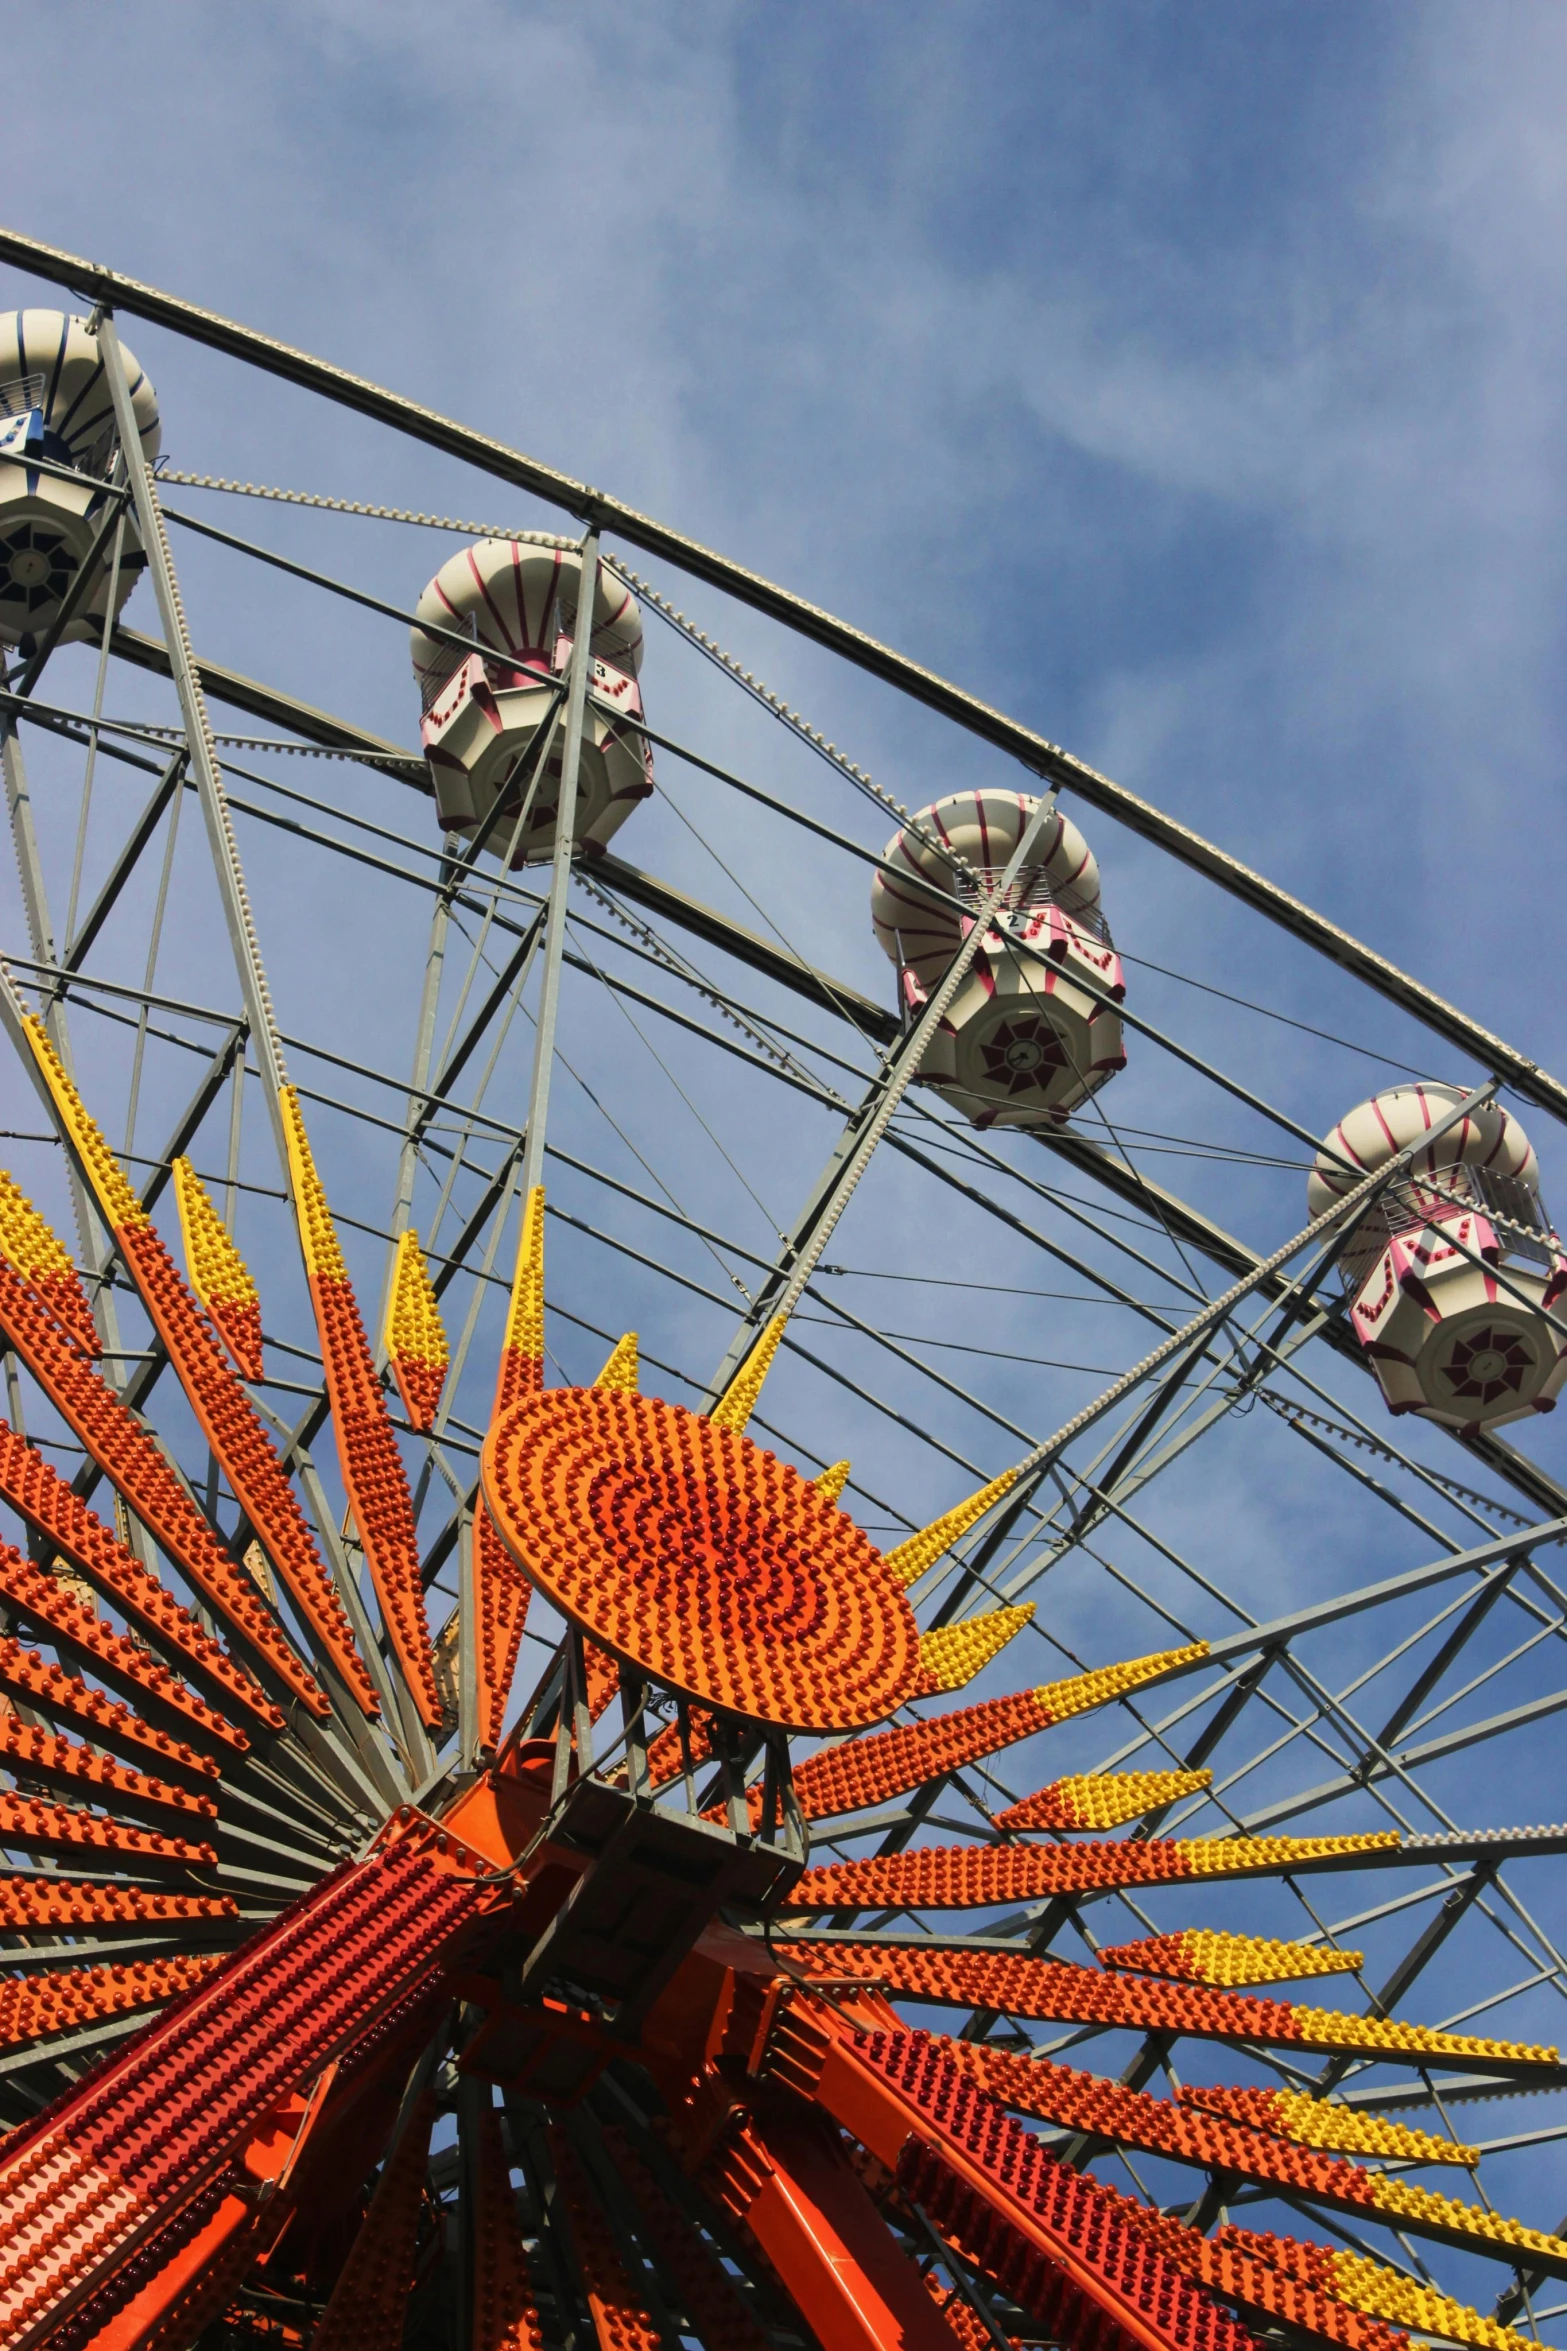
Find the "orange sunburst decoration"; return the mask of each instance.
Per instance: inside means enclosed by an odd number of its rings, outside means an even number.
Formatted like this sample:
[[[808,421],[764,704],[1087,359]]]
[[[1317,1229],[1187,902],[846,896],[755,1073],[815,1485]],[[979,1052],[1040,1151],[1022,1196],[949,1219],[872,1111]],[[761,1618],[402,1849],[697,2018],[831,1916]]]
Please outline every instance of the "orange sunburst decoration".
[[[1118,1826],[1206,1789],[1213,1779],[1210,1770],[1074,1775],[1054,1782],[994,1816],[997,1827],[1014,1831],[1043,1829],[1060,1831],[1101,1830]]]
[[[544,1227],[545,1195],[542,1185],[529,1190],[523,1207],[512,1293],[497,1380],[495,1414],[508,1410],[520,1397],[541,1392],[544,1384]]]
[[[1363,1952],[1241,1935],[1222,1930],[1187,1929],[1099,1950],[1101,1966],[1136,1971],[1187,1982],[1226,1987],[1283,1982],[1338,1973],[1353,1973],[1363,1965]]]
[[[172,1362],[176,1365],[194,1413],[239,1502],[285,1580],[318,1643],[367,1718],[378,1714],[379,1702],[343,1606],[270,1436],[233,1371],[39,1020],[27,1014],[22,1027],[55,1110],[62,1133],[114,1239],[115,1247]],[[246,1593],[243,1612],[229,1612],[289,1687],[319,1718],[327,1716],[330,1704],[268,1615]],[[234,1566],[165,1468],[166,1506],[160,1540],[183,1541],[187,1553],[206,1557],[208,1579],[231,1591],[237,1581]]]
[[[482,1496],[475,1510],[473,1533],[473,1586],[477,1622],[476,1657],[480,1748],[492,1752],[501,1739],[506,1707],[523,1636],[532,1587],[501,1538]],[[497,1372],[492,1424],[522,1397],[543,1391],[543,1188],[534,1186],[524,1198],[510,1303]]]
[[[927,1696],[954,1692],[966,1686],[1035,1616],[1034,1602],[994,1610],[923,1633],[920,1642],[921,1672],[912,1696]]]

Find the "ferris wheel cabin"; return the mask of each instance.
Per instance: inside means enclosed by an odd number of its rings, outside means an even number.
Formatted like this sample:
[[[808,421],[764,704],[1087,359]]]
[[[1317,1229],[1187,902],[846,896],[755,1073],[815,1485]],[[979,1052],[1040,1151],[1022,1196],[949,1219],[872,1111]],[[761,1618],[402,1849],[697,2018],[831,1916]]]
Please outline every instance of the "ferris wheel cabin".
[[[1343,1271],[1355,1333],[1394,1414],[1415,1412],[1470,1433],[1553,1409],[1567,1374],[1567,1330],[1551,1313],[1567,1285],[1567,1258],[1542,1206],[1536,1155],[1516,1118],[1488,1102],[1413,1157],[1407,1175],[1380,1194],[1344,1249]],[[1465,1099],[1460,1087],[1427,1083],[1387,1090],[1349,1112],[1324,1140],[1308,1180],[1309,1211],[1319,1216],[1365,1175],[1387,1165]]]
[[[1126,1064],[1118,1007],[1125,983],[1101,904],[1098,864],[1077,826],[1057,809],[1043,832],[1037,851],[1020,870],[939,1026],[918,1075],[977,1127],[1047,1128],[1060,1125]],[[872,885],[872,919],[877,939],[897,968],[904,1015],[917,1019],[973,929],[975,916],[1013,856],[1040,804],[1028,795],[988,788],[954,794],[917,813],[890,841]]]
[[[51,310],[31,309],[0,315],[0,643],[30,654],[67,614],[56,641],[92,639],[106,618],[117,618],[146,563],[128,503],[114,477],[118,447],[107,380],[95,338],[84,320]],[[124,352],[143,452],[151,463],[161,439],[156,394],[128,351]]]
[[[422,701],[421,733],[443,828],[483,840],[513,866],[547,860],[553,851],[563,753],[565,682],[576,625],[582,559],[574,549],[491,538],[464,549],[442,566],[419,600],[409,643]],[[593,657],[579,768],[574,841],[591,854],[605,847],[635,805],[653,789],[651,750],[635,724],[643,714],[638,680],[643,644],[640,608],[630,590],[601,565],[594,598]],[[465,654],[461,639],[472,639],[476,650]]]

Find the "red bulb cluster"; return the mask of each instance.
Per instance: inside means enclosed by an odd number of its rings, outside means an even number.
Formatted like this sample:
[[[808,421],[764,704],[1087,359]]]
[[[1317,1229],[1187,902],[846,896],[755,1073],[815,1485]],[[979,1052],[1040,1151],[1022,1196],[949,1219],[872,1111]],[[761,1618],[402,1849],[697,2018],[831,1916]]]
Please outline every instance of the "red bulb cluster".
[[[117,1229],[117,1244],[200,1425],[240,1505],[323,1649],[368,1717],[379,1713],[379,1700],[354,1640],[349,1621],[268,1432],[154,1227],[146,1223]]]
[[[650,1782],[655,1789],[665,1785],[680,1775],[688,1758],[693,1768],[709,1760],[713,1752],[711,1740],[712,1718],[704,1709],[688,1709],[687,1737],[683,1743],[678,1722],[666,1725],[649,1743],[647,1753]]]
[[[1409,2351],[1407,2335],[1339,2301],[1326,2281],[1297,2277],[1258,2257],[1251,2248],[1269,2242],[1284,2244],[1289,2240],[1269,2240],[1227,2227],[1209,2239],[1174,2217],[1123,2196],[1119,2201],[1128,2225],[1160,2249],[1169,2261],[1253,2318],[1277,2323],[1348,2351]]]
[[[233,1752],[243,1752],[249,1742],[220,1714],[188,1688],[141,1643],[117,1633],[107,1621],[83,1606],[63,1579],[46,1573],[8,1544],[0,1543],[0,1594],[23,1620],[46,1634],[57,1650],[88,1665],[111,1685],[132,1692],[159,1713],[166,1714],[207,1743],[219,1743]]]
[[[314,1270],[309,1279],[344,1483],[389,1636],[425,1728],[436,1729],[443,1718],[421,1581],[417,1532],[403,1462],[374,1366],[354,1290],[345,1276]]]
[[[48,1315],[57,1323],[70,1344],[89,1361],[102,1352],[88,1297],[71,1255],[49,1224],[4,1170],[0,1170],[0,1247]]]
[[[404,2130],[383,2167],[366,2215],[312,2338],[312,2351],[399,2351],[406,2323],[408,2302],[415,2282],[418,2231],[426,2196],[430,2137],[438,2110],[436,2099],[426,2090],[408,2117]]]
[[[473,2343],[484,2351],[545,2351],[527,2261],[518,2223],[499,2115],[488,2105],[480,2113],[473,2175],[474,2208],[469,2221],[473,2251]]]
[[[76,1931],[127,1923],[177,1924],[230,1919],[239,1914],[233,1898],[157,1893],[134,1887],[68,1880],[52,1873],[33,1876],[13,1875],[0,1878],[0,1928],[22,1932],[37,1929]]]
[[[532,1588],[503,1543],[483,1502],[476,1509],[473,1525],[474,1583],[477,1602],[477,1639],[479,1743],[492,1751],[501,1740],[507,1703],[523,1633]]]
[[[428,1432],[433,1426],[447,1375],[447,1363],[395,1352],[389,1360],[409,1422],[417,1432]]]
[[[729,2278],[710,2253],[680,2206],[667,2196],[624,2132],[611,2125],[604,2133],[605,2145],[619,2177],[630,2191],[660,2259],[701,2342],[711,2351],[768,2351],[769,2342]],[[992,2351],[988,2337],[982,2351]]]
[[[162,1646],[174,1646],[199,1684],[252,1717],[271,1723],[268,1702],[250,1678],[204,1630],[193,1613],[178,1602],[30,1444],[0,1419],[0,1497],[42,1534],[103,1597]]]
[[[1128,1886],[1145,1886],[1186,1880],[1191,1874],[1182,1845],[1170,1840],[1036,1846],[1028,1845],[942,1846],[830,1865],[806,1871],[789,1900],[799,1910],[895,1906],[901,1908],[966,1908]]]
[[[794,1776],[795,1795],[807,1819],[825,1818],[874,1806],[940,1775],[970,1764],[1046,1727],[1052,1718],[1029,1691],[990,1700],[814,1754],[797,1767]]]
[[[145,2197],[162,2196],[200,2172],[290,2089],[311,2076],[342,2041],[425,1968],[477,1906],[476,1890],[440,1873],[427,1857],[401,1845],[329,1877],[216,1976],[206,1995],[180,2009],[57,2114],[77,2148],[114,2169]]]
[[[636,2295],[604,2209],[569,2138],[558,2124],[549,2130],[549,2149],[557,2184],[569,2216],[572,2240],[601,2351],[662,2351],[663,2339],[655,2320]]]
[[[996,1752],[1052,1724],[1098,1708],[1207,1654],[1205,1643],[1193,1643],[1184,1648],[1121,1661],[1012,1695],[993,1699],[811,1756],[795,1770],[795,1794],[807,1818],[824,1818],[878,1804]],[[892,1553],[888,1564],[896,1567],[901,1553]]]
[[[121,1765],[104,1754],[36,1724],[24,1723],[14,1711],[0,1713],[0,1763],[17,1781],[63,1786],[72,1792],[117,1802],[135,1811],[172,1814],[191,1825],[217,1818],[217,1805],[210,1798]]]
[[[1374,2180],[1352,2163],[1289,2144],[1266,2134],[1049,2061],[1025,2059],[975,2043],[947,2043],[951,2056],[1009,2109],[1150,2153],[1242,2176],[1354,2209],[1371,2210],[1376,2202]]]
[[[829,1865],[804,1873],[791,1900],[796,1908],[815,1910],[845,1907],[960,1908],[1178,1882],[1269,1875],[1304,1865],[1323,1866],[1370,1849],[1392,1849],[1400,1843],[1396,1832],[1295,1839],[1284,1837],[1181,1840],[1152,1839],[1039,1846],[1014,1845],[944,1846]]]
[[[261,1306],[258,1299],[231,1300],[209,1295],[206,1302],[206,1311],[224,1346],[245,1377],[259,1383],[265,1377],[264,1342]]]
[[[141,1866],[215,1864],[218,1855],[208,1843],[198,1843],[125,1824],[101,1815],[9,1791],[0,1791],[0,1847],[72,1859],[121,1859]]]
[[[204,1954],[117,1965],[73,1968],[11,1978],[0,1987],[0,2047],[16,2048],[105,2019],[163,2006],[200,1982],[221,1963],[221,1954]]]
[[[855,2042],[856,2056],[896,2091],[913,2125],[898,2162],[898,2185],[928,2213],[932,2221],[1030,2314],[1054,2341],[1113,2341],[1132,2351],[1131,2317],[1153,2328],[1171,2351],[1252,2351],[1252,2338],[1127,2223],[1119,2205],[1094,2178],[1060,2164],[924,2034],[876,2033]]]
[[[231,1559],[174,1474],[159,1448],[106,1382],[84,1364],[32,1300],[11,1267],[0,1258],[0,1328],[92,1458],[155,1537],[217,1611],[247,1641],[312,1712],[326,1714],[328,1704],[242,1570]],[[265,1730],[281,1731],[285,1720],[279,1709],[259,1697],[251,1713]]]
[[[10,1637],[0,1637],[0,1691],[46,1713],[52,1721],[70,1721],[96,1745],[103,1745],[194,1777],[214,1779],[220,1774],[217,1762],[138,1716],[126,1707]]]
[[[951,2333],[956,2337],[962,2351],[994,2351],[993,2338],[980,2317],[955,2286],[942,2286],[934,2266],[925,2273],[925,2284]]]
[[[74,1270],[67,1273],[37,1270],[28,1277],[30,1286],[43,1308],[58,1325],[69,1342],[84,1359],[96,1360],[102,1352],[88,1299],[79,1277]]]
[[[465,1931],[486,1912],[486,1895],[408,1839],[338,1868],[129,2044],[120,2056],[0,2146],[0,2306],[10,2324],[42,2320],[66,2294],[81,2293],[118,2267],[126,2242],[158,2207],[185,2196],[231,2157],[278,2103],[314,2078],[335,2055],[359,2042],[408,1996],[427,1993],[432,1972],[456,1955]],[[106,1919],[232,1916],[234,1904],[41,1879],[0,1882],[0,1926],[81,1925]]]
[[[1333,2290],[1336,2256],[1331,2248],[1266,2232],[1251,2231],[1227,2222],[1217,2234],[1215,2243],[1230,2251],[1264,2263],[1326,2291]]]
[[[1109,1975],[1094,1968],[1006,1952],[966,1952],[872,1943],[799,1943],[778,1944],[780,1955],[818,1978],[875,1982],[896,1993],[940,2005],[992,2008],[1020,2018],[1171,2031],[1204,2037],[1299,2045],[1303,2037],[1296,2011],[1285,2003],[1205,1988]]]

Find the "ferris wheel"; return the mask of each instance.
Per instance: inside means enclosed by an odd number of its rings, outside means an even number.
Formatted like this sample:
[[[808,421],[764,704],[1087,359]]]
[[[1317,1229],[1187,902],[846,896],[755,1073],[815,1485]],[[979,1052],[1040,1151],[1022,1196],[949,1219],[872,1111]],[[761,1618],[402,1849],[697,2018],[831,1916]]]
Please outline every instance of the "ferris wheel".
[[[0,2351],[401,2351],[881,2351],[1243,2351],[1256,2342],[1513,2351],[1567,2317],[1560,1768],[1567,1514],[1547,1417],[1567,1380],[1567,1261],[1545,1198],[1567,1087],[1413,977],[1161,810],[869,636],[604,494],[342,369],[73,256],[0,231],[20,305],[0,318],[0,739],[17,874],[0,943],[0,1013],[12,1050],[0,1208]],[[216,414],[188,346],[359,419],[396,478],[489,485],[478,520],[201,467]],[[872,726],[891,707],[929,791],[889,790],[757,672],[763,649]],[[1182,891],[1223,972],[1172,970],[1145,910]],[[292,641],[299,674],[404,717],[379,733],[270,665]],[[1285,967],[1322,975],[1321,1020],[1264,1000]]]

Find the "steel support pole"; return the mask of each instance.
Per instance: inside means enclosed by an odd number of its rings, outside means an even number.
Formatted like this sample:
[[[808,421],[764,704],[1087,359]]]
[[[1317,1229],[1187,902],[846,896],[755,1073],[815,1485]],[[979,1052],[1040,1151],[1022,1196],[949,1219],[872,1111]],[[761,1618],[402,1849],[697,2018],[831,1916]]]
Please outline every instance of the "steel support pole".
[[[53,967],[56,957],[53,927],[33,813],[30,788],[14,719],[9,709],[0,708],[0,756],[30,942],[37,962]],[[123,1391],[126,1385],[117,1312],[108,1273],[113,1255],[111,1240],[88,1187],[68,1151],[64,1153],[67,1182],[82,1260],[88,1273],[93,1317],[105,1352],[104,1373],[112,1386]],[[44,994],[42,1019],[66,1073],[74,1075],[74,1063],[64,1004],[58,990]],[[156,1573],[155,1557],[149,1536],[139,1520],[126,1516],[129,1545],[144,1566]],[[39,1082],[36,1061],[22,1039],[14,1038],[17,1050],[36,1086]],[[52,1121],[53,1103],[44,1103]],[[6,675],[0,658],[0,682]]]
[[[197,669],[162,515],[142,446],[113,317],[104,314],[97,322],[97,335],[144,548],[187,737],[187,750],[202,809],[224,913],[281,1166],[288,1166],[280,1093],[286,1075],[279,1035],[201,681]]]
[[[860,1106],[849,1117],[787,1246],[741,1323],[707,1392],[704,1406],[711,1407],[724,1394],[766,1326],[789,1317],[805,1290],[837,1223],[918,1070],[948,1008],[989,935],[992,924],[1054,810],[1053,796],[1039,800],[1003,871],[977,909],[962,945],[912,1029],[900,1039]]]
[[[1498,1864],[1481,1859],[1445,1897],[1441,1907],[1368,2004],[1368,2015],[1384,2019],[1393,2015],[1407,1991],[1479,1897],[1496,1877]],[[1334,2056],[1319,2075],[1316,2096],[1327,2096],[1354,2063],[1352,2056]]]
[[[66,945],[61,960],[63,970],[78,971],[153,836],[171,800],[184,783],[185,755],[182,749],[174,754],[123,844],[90,909]]]
[[[573,642],[545,939],[545,951],[527,1122],[523,1181],[525,1201],[543,1181],[545,1137],[558,1010],[565,923],[573,857],[579,769],[586,708],[599,564],[597,530],[590,527],[582,542],[575,637]]]
[[[418,1160],[418,1134],[421,1121],[427,1117],[427,1090],[451,909],[451,895],[444,889],[436,896],[432,908],[402,1146],[389,1225],[389,1238],[376,1331],[376,1369],[384,1371],[386,1352],[384,1340],[385,1313],[400,1237],[409,1221]],[[454,838],[447,835],[441,879],[446,880],[455,851]]]
[[[1471,1092],[1416,1145],[1407,1146],[1382,1168],[1366,1176],[1323,1215],[1257,1264],[1256,1270],[1230,1287],[1113,1383],[1017,1465],[1018,1478],[1058,1459],[1075,1437],[1097,1421],[1176,1356],[1188,1351],[1207,1333],[1223,1323],[1248,1294],[1311,1243],[1358,1219],[1420,1149],[1469,1116],[1495,1092],[1494,1082]],[[1299,1296],[1302,1285],[1291,1283],[1291,1293]]]

